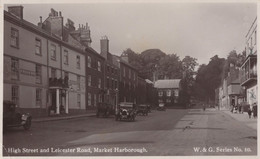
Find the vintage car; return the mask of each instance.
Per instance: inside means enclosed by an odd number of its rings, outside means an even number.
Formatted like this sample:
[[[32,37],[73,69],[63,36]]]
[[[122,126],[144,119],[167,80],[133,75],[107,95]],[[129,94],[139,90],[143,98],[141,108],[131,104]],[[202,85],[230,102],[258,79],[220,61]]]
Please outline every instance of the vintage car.
[[[29,130],[31,126],[31,123],[32,117],[29,113],[23,114],[17,111],[16,109],[17,105],[10,101],[4,101],[3,106],[3,131],[4,131],[9,127],[17,127],[24,126],[22,127],[26,130]]]
[[[105,103],[98,103],[96,115],[98,117],[102,116],[103,117],[110,117],[108,116],[113,115],[115,114],[115,110],[111,104]]]
[[[158,108],[157,106],[157,110],[161,111],[165,111],[166,110],[165,105],[164,103],[159,103]]]
[[[134,103],[127,102],[123,102],[119,104],[117,109],[116,112],[115,119],[116,121],[121,120],[119,121],[123,120],[126,120],[135,121],[136,113],[136,107]]]
[[[148,105],[144,104],[140,104],[138,107],[137,112],[137,114],[148,115],[149,110]]]

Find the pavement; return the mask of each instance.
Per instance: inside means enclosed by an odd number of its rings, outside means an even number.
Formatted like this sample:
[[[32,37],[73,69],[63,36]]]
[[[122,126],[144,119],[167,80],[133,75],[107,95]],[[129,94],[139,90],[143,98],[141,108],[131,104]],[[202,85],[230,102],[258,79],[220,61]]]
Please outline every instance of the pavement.
[[[96,114],[96,113],[92,111],[93,112],[89,112],[84,114],[70,115],[71,114],[66,115],[52,116],[43,117],[35,118],[32,119],[32,122],[47,122],[51,121],[66,120],[79,118],[88,117],[95,116]]]
[[[233,113],[228,110],[223,110],[223,112],[224,112],[232,117],[232,118],[245,124],[249,127],[254,129],[257,130],[257,118],[252,118],[254,117],[249,118],[248,113],[246,112],[239,114],[241,113]]]

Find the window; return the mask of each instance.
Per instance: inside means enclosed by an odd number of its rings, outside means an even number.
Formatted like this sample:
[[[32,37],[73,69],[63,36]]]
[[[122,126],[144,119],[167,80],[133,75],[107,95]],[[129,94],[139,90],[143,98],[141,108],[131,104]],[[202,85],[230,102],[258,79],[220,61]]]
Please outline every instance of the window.
[[[175,92],[175,96],[179,96],[179,92],[176,88]]]
[[[99,94],[99,102],[102,102],[102,96],[103,95]]]
[[[36,64],[36,69],[35,67],[36,71],[35,70],[36,74],[36,83],[41,83],[42,81],[41,82],[42,76],[41,66],[42,65]]]
[[[17,86],[12,86],[12,102],[18,105],[19,103],[19,87]]]
[[[167,96],[170,97],[171,95],[171,90],[167,90]]]
[[[109,77],[107,77],[107,88],[111,87],[109,85]]]
[[[91,106],[91,93],[88,93],[88,106]]]
[[[37,88],[36,91],[36,106],[41,106],[42,102],[41,98],[42,100],[42,90]]]
[[[109,74],[110,70],[110,66],[107,66],[107,71]]]
[[[56,69],[52,68],[51,69],[51,78],[56,78]]]
[[[18,48],[19,48],[19,31],[17,29],[11,28],[11,46]]]
[[[76,58],[77,62],[77,68],[80,69],[80,56],[78,54]]]
[[[166,101],[167,103],[171,103],[171,99],[167,99]]]
[[[117,87],[118,83],[116,79],[115,81],[115,87],[117,90],[118,86]]]
[[[11,78],[15,80],[19,80],[19,66],[18,59],[12,58],[11,61]]]
[[[114,89],[114,81],[115,80],[111,79],[111,89]]]
[[[98,61],[98,71],[102,72],[101,71],[101,63],[102,62]]]
[[[35,40],[35,52],[37,55],[41,55],[42,54],[41,51],[41,40],[37,38]]]
[[[131,83],[129,81],[129,90],[131,90]]]
[[[64,50],[64,64],[68,65],[68,50]]]
[[[133,71],[134,80],[136,80],[136,77],[134,72]]]
[[[79,109],[81,106],[81,95],[79,94],[77,94],[77,105]]]
[[[64,72],[64,78],[68,78],[67,79],[69,78],[69,73],[68,72]]]
[[[126,70],[124,66],[123,69],[123,77],[125,77]]]
[[[89,75],[88,78],[88,86],[91,86],[91,75]]]
[[[51,58],[52,60],[56,60],[56,45],[52,44],[51,47]]]
[[[98,82],[98,88],[101,88],[101,79],[99,77]]]
[[[88,67],[91,68],[91,58],[92,57],[88,56]]]
[[[158,94],[161,98],[163,95],[163,91],[159,91]]]
[[[77,75],[77,82],[78,90],[80,90],[80,77],[81,76]]]
[[[129,68],[129,79],[131,79],[131,70]]]
[[[94,94],[94,100],[93,98],[94,102],[94,106],[96,107],[97,105],[97,101],[96,94]]]

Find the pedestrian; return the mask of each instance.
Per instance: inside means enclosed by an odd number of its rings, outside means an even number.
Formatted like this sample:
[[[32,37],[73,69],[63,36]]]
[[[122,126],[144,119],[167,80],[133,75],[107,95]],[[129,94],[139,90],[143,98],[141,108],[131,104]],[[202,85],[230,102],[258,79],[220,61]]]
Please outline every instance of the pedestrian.
[[[235,109],[235,113],[238,113],[238,106],[236,104]]]
[[[206,107],[204,103],[203,105],[203,111],[207,110],[206,109]]]
[[[239,104],[239,112],[241,115],[242,111],[242,106],[243,105]]]
[[[257,106],[255,102],[253,105],[253,117],[256,118],[257,116]]]
[[[231,107],[231,111],[233,114],[234,109],[234,105],[232,103]]]
[[[251,114],[252,112],[250,107],[249,106],[248,112],[249,118],[251,118]]]

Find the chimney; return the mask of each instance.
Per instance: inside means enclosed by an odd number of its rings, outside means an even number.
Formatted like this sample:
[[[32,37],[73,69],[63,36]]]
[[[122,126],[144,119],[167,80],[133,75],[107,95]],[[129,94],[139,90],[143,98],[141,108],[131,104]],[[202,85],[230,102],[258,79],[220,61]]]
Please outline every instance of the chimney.
[[[72,20],[68,19],[67,20],[66,27],[67,27],[69,31],[75,31],[75,29],[74,22]]]
[[[101,47],[101,53],[108,53],[109,51],[109,41],[107,37],[108,36],[103,36],[100,41]]]
[[[23,19],[23,6],[12,6],[8,7],[8,12],[12,13],[12,14],[21,19]]]
[[[38,23],[38,27],[42,28],[42,16],[40,16],[40,22]]]
[[[128,54],[124,53],[121,55],[121,59],[126,62],[129,63]]]

